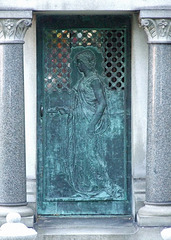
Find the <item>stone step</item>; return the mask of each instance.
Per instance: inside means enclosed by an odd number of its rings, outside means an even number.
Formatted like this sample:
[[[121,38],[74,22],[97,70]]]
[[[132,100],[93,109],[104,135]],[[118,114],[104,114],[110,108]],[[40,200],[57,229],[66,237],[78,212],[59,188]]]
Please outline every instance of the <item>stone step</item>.
[[[124,217],[113,217],[108,217],[43,217],[39,218],[37,223],[35,227],[38,233],[37,240],[162,240],[160,233],[163,228],[154,227],[142,228],[138,227],[136,223],[131,218],[126,216]]]

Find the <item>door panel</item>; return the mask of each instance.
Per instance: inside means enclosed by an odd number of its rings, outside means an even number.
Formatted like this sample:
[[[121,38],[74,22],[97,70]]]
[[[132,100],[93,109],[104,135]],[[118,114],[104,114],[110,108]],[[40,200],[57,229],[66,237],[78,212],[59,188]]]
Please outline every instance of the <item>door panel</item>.
[[[130,132],[130,65],[129,18],[117,19],[113,17],[97,16],[48,17],[38,18],[38,74],[38,214],[44,214],[63,215],[80,214],[130,214],[130,209]],[[111,25],[112,19],[115,24]],[[97,20],[101,21],[101,26]]]

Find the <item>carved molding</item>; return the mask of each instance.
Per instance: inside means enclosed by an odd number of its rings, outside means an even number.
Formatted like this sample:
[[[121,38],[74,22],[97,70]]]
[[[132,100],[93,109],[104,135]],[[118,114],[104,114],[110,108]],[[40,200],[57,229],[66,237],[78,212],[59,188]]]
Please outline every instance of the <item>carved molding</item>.
[[[24,39],[25,34],[27,30],[31,25],[31,19],[0,19],[0,41],[15,41],[13,40],[23,41]]]
[[[140,21],[141,25],[144,29],[148,37],[148,42],[151,43],[171,43],[171,19],[153,19],[147,18],[143,19],[143,17]]]

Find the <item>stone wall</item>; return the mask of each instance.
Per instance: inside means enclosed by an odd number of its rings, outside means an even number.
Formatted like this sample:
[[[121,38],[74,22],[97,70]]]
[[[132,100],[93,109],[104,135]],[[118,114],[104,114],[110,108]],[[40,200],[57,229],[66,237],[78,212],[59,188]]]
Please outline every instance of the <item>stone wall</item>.
[[[61,11],[69,11],[73,12],[78,11],[96,11],[94,12],[100,11],[104,12],[105,11],[139,11],[140,9],[149,8],[158,8],[160,9],[166,6],[171,8],[171,2],[168,0],[154,0],[150,1],[146,0],[141,0],[137,1],[133,0],[122,0],[118,1],[112,0],[106,0],[104,5],[104,1],[94,0],[95,1],[89,0],[85,0],[87,1],[81,0],[78,1],[74,0],[57,0],[59,1],[53,0],[50,1],[46,0],[35,0],[37,1],[31,0],[22,0],[22,3],[20,0],[10,1],[9,0],[5,1],[2,0],[0,8],[6,10],[11,9],[9,10],[16,9],[25,9],[25,10],[29,9],[37,11]]]
[[[25,111],[26,133],[26,162],[27,184],[27,200],[32,207],[35,208],[36,198],[36,172],[37,154],[36,147],[37,149],[36,140],[36,131],[37,99],[37,81],[36,76],[37,72],[36,67],[36,16],[34,15],[32,23],[32,27],[28,31],[25,37],[24,52],[24,69],[25,91]]]

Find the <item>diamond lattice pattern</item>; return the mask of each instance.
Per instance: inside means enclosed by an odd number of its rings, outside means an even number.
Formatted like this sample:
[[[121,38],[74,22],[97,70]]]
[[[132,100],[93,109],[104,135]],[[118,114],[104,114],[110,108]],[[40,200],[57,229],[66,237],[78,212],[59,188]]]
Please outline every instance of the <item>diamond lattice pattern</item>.
[[[69,90],[71,85],[71,80],[70,76],[71,72],[71,65],[70,67],[71,60],[70,55],[71,49],[79,46],[86,47],[92,46],[98,48],[101,52],[104,57],[103,67],[104,71],[104,78],[106,83],[109,90],[124,90],[125,76],[125,35],[126,33],[124,29],[118,30],[85,30],[46,30],[44,40],[44,53],[47,53],[44,57],[44,74],[45,90],[49,92],[65,90]]]

